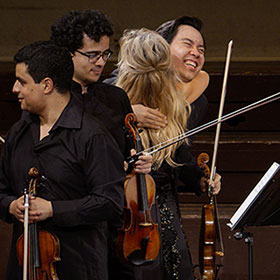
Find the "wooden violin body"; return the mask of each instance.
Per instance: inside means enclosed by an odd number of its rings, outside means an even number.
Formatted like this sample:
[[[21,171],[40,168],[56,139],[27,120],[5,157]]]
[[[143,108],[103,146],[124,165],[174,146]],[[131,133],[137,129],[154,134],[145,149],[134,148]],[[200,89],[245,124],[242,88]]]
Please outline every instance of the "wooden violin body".
[[[153,179],[150,175],[138,174],[133,171],[132,173],[127,176],[124,187],[125,200],[124,213],[124,226],[119,230],[118,239],[118,249],[119,253],[124,259],[129,261],[135,265],[143,265],[152,262],[158,255],[160,247],[160,239],[157,224],[153,223],[151,213],[151,208],[155,201],[155,184]],[[138,133],[136,136],[137,128],[132,125],[135,121],[135,118],[133,114],[129,114],[126,118],[126,126],[131,129],[136,141],[137,150],[141,149],[139,139],[140,139]]]
[[[59,239],[53,234],[47,231],[39,229],[37,223],[27,224],[23,225],[28,228],[27,235],[29,236],[25,237],[23,233],[18,239],[16,244],[16,248],[19,265],[27,267],[27,271],[23,273],[23,279],[34,280],[59,280],[55,270],[55,262],[60,260],[60,246]],[[36,196],[37,191],[36,188],[39,183],[40,177],[38,170],[35,168],[31,168],[28,174],[31,177],[28,188],[29,189],[28,193],[33,196]],[[24,257],[25,252],[28,256]],[[25,238],[27,238],[27,242],[25,243]],[[25,259],[27,260],[25,265]]]
[[[199,247],[199,252],[200,272],[204,279],[211,280],[215,280],[217,276],[219,268],[216,265],[216,256],[223,256],[223,253],[219,251],[216,251],[217,229],[217,219],[216,214],[215,205],[212,194],[209,195],[210,200],[208,204],[204,204],[202,211],[201,222],[200,240]],[[197,161],[198,165],[204,172],[204,177],[209,178],[210,172],[209,168],[206,163],[209,161],[209,157],[207,153],[203,153],[198,156]]]
[[[154,204],[155,192],[155,186],[152,177],[148,175],[144,175],[147,183],[147,189],[148,209],[141,209],[141,202],[139,205],[139,197],[137,187],[137,175],[133,175],[128,177],[125,183],[125,188],[126,208],[129,209],[130,215],[129,223],[125,225],[124,233],[123,251],[124,257],[129,259],[135,264],[140,265],[154,260],[158,255],[160,244],[158,229],[158,225],[152,222],[151,211],[151,205]]]
[[[214,218],[214,204],[204,204],[202,212],[201,224],[200,243],[200,265],[201,275],[203,275],[203,279],[211,280],[215,279],[215,273],[216,268],[215,263],[216,238],[216,230]]]
[[[38,267],[34,267],[33,269],[29,268],[29,274],[28,279],[44,280],[59,280],[59,279],[56,273],[54,263],[60,260],[60,244],[58,239],[55,235],[51,234],[47,231],[39,230],[38,234],[39,250],[39,262]],[[23,249],[24,251],[23,244],[24,246],[23,239],[23,234],[18,238],[16,246],[17,248],[17,253],[19,265],[23,266]],[[34,261],[29,258],[34,258],[30,255],[28,256],[30,267]]]

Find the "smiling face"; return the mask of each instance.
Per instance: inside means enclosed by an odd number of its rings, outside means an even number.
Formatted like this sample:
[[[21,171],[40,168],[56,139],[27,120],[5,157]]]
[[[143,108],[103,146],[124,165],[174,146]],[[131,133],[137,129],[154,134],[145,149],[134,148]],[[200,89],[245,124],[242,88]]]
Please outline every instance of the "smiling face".
[[[80,83],[82,87],[86,87],[89,83],[97,82],[101,74],[106,63],[101,56],[96,62],[91,63],[87,57],[75,51],[73,58],[74,68],[74,74],[73,78],[76,82]],[[89,54],[98,52],[102,53],[109,50],[109,45],[110,41],[109,37],[105,35],[101,37],[100,41],[96,42],[95,40],[91,39],[85,34],[82,41],[84,46],[78,50],[84,53]]]
[[[177,33],[171,42],[170,47],[172,58],[173,65],[174,69],[182,80],[184,82],[190,82],[199,72],[202,68],[205,60],[204,55],[205,50],[204,45],[203,39],[199,31],[191,26],[187,25],[180,25],[178,28]]]
[[[17,63],[15,72],[16,76],[16,80],[12,89],[13,93],[18,94],[18,99],[21,104],[21,109],[28,111],[32,113],[39,113],[44,106],[44,99],[43,88],[44,86],[42,82],[36,84],[35,82],[30,74],[28,73],[26,63]]]

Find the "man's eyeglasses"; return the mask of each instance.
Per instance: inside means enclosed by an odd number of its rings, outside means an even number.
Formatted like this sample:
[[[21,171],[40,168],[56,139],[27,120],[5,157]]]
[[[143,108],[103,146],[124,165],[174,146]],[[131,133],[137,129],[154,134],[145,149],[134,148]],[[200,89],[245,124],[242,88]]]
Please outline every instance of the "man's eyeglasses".
[[[103,61],[106,62],[107,62],[112,55],[113,52],[111,50],[107,50],[102,53],[98,51],[94,52],[93,52],[90,54],[85,53],[78,50],[75,51],[77,52],[84,56],[88,57],[88,61],[91,63],[95,63],[96,62],[102,57]]]

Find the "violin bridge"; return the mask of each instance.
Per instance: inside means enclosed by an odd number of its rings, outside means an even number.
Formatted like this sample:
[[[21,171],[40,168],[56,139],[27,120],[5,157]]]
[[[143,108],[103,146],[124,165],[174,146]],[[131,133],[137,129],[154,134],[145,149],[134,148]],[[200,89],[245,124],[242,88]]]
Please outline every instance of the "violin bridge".
[[[141,222],[143,223],[139,223],[139,225],[145,227],[152,226],[152,223],[146,222]]]

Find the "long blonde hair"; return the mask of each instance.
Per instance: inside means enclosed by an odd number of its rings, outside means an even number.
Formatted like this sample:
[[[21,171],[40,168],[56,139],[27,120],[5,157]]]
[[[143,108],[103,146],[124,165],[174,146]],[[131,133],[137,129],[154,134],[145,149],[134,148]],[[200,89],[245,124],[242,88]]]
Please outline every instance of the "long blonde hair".
[[[119,73],[117,85],[125,90],[127,93],[132,105],[138,104],[142,104],[154,109],[158,108],[160,112],[167,116],[168,122],[167,126],[158,130],[154,129],[144,129],[140,135],[144,148],[163,142],[182,133],[186,130],[187,117],[185,105],[189,106],[186,102],[181,94],[177,92],[178,78],[172,68],[170,51],[168,43],[156,32],[143,28],[138,30],[126,30],[120,41],[121,48],[119,55]],[[169,147],[158,152],[153,155],[153,165],[157,168],[161,165],[164,159],[171,166],[177,166],[173,159],[176,149],[180,143]]]

